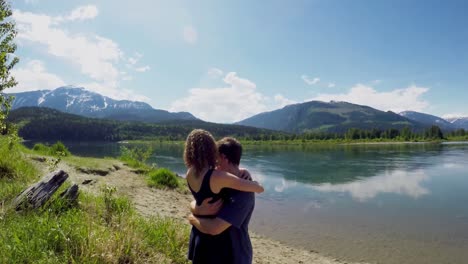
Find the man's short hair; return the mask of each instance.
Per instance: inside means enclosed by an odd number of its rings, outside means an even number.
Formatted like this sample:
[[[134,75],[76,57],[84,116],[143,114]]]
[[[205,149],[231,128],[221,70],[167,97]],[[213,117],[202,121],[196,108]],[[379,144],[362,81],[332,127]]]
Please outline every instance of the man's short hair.
[[[216,142],[219,154],[223,154],[227,159],[230,163],[238,166],[240,164],[240,160],[242,155],[242,146],[239,141],[234,138],[230,137],[226,137]]]

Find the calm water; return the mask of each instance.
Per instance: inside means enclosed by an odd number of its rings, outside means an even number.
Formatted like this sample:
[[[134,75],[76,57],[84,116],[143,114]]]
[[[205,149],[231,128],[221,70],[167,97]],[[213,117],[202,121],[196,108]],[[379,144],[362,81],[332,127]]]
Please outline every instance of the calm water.
[[[248,147],[244,152],[241,166],[248,168],[254,177],[263,183],[266,189],[265,193],[257,196],[256,208],[251,224],[251,229],[256,232],[292,245],[296,245],[344,260],[380,263],[468,263],[468,144],[415,144],[411,145],[379,145],[284,147]],[[182,175],[186,172],[182,159],[182,145],[155,145],[156,150],[150,161],[171,169]],[[119,155],[119,144],[67,144],[75,155],[103,157]]]

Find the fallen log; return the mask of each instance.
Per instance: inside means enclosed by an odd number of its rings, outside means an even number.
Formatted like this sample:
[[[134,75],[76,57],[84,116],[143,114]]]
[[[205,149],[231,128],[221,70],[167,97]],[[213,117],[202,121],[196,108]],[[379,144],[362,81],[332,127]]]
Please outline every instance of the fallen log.
[[[25,190],[14,199],[13,205],[17,211],[25,209],[34,209],[40,207],[45,204],[48,200],[66,180],[68,178],[68,174],[62,170],[52,172],[44,177],[39,181]],[[77,195],[77,189],[76,191],[76,197]],[[76,190],[78,187],[76,185]]]
[[[77,200],[79,193],[79,188],[77,184],[74,184],[68,188],[59,195],[60,198],[64,200],[67,204],[68,205],[73,205]]]

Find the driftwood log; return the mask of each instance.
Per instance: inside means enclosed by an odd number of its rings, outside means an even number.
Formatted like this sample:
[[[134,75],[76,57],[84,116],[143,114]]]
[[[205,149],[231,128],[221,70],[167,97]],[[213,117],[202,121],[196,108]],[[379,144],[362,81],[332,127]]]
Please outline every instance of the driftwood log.
[[[74,184],[61,193],[59,197],[65,201],[66,203],[71,205],[72,204],[77,200],[79,193],[79,188],[77,184]]]
[[[51,173],[42,178],[41,180],[29,187],[16,197],[13,202],[13,205],[17,211],[24,209],[33,209],[38,208],[44,205],[57,190],[66,180],[68,178],[68,174],[62,170],[58,170]],[[70,202],[77,199],[78,193],[78,187],[76,184],[61,193],[60,197]]]

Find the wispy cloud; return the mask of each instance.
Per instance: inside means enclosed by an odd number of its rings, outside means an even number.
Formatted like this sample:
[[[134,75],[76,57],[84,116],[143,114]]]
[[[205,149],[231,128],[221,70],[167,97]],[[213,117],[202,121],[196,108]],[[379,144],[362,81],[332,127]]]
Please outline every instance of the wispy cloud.
[[[146,65],[147,66],[143,66],[141,67],[135,68],[135,71],[140,72],[145,72],[150,70],[150,66]]]
[[[311,85],[315,85],[319,83],[320,82],[320,78],[316,77],[312,79],[311,79],[306,75],[302,75],[301,78],[306,84]]]
[[[406,110],[421,111],[425,109],[429,106],[429,103],[421,97],[430,89],[413,85],[406,88],[384,92],[380,92],[369,86],[361,84],[357,84],[346,93],[337,94],[323,93],[307,100],[332,101],[330,100],[339,101],[343,101],[370,106],[385,111],[390,110],[396,112],[401,112]]]
[[[215,68],[210,68],[207,73],[210,78],[218,78],[222,77],[224,73],[223,72],[221,69]]]
[[[468,117],[468,113],[451,113],[443,115],[442,114],[442,118],[447,119],[455,119],[457,118]]]
[[[92,5],[85,5],[87,6],[82,6],[78,7],[71,11],[71,13],[65,16],[61,16],[55,17],[53,19],[53,23],[59,24],[59,23],[68,21],[85,20],[92,19],[98,16],[98,9],[96,6]]]
[[[47,71],[43,62],[38,60],[31,60],[23,66],[21,64],[16,68],[11,71],[13,75],[18,83],[15,87],[7,89],[6,92],[13,93],[18,92],[39,90],[52,89],[65,85],[65,82],[58,76]]]
[[[337,85],[333,82],[329,82],[331,83],[328,83],[327,87],[329,88],[333,88]]]
[[[92,80],[92,87],[107,87],[107,89],[120,90],[119,84],[121,80],[133,78],[127,74],[123,75],[119,69],[122,62],[125,62],[125,54],[116,42],[111,39],[95,34],[78,32],[65,28],[64,22],[76,22],[84,20],[95,19],[99,13],[97,6],[91,5],[76,7],[70,13],[65,15],[53,16],[17,10],[13,10],[13,18],[17,24],[18,34],[17,38],[20,45],[27,45],[35,47],[39,47],[48,54],[56,57],[78,68],[82,74]]]
[[[194,44],[196,43],[198,39],[198,35],[197,31],[192,25],[188,25],[183,28],[183,33],[182,31],[183,38],[187,43]]]
[[[274,97],[274,99],[278,106],[280,108],[284,107],[284,106],[297,103],[297,101],[292,100],[285,97],[281,94],[276,94]]]

